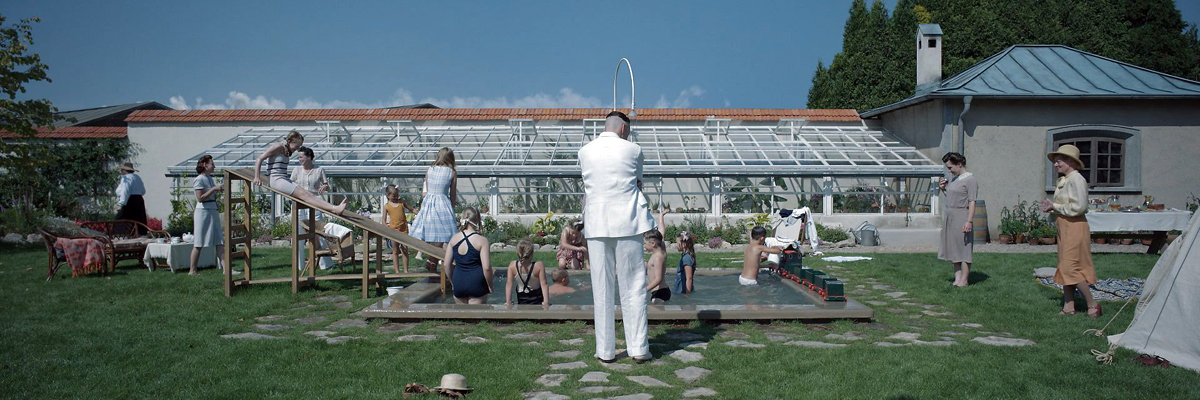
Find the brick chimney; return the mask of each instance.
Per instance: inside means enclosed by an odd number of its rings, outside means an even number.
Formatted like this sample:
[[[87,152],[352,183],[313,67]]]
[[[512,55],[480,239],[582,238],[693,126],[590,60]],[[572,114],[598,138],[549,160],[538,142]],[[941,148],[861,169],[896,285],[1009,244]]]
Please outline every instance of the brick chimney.
[[[942,30],[938,24],[921,24],[916,35],[917,49],[916,86],[917,92],[929,91],[941,83],[942,75]]]

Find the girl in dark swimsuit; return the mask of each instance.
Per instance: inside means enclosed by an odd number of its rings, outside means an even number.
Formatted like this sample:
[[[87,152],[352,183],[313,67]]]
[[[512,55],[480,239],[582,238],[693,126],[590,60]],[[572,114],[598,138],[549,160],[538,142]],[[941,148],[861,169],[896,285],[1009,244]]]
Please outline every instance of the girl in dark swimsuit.
[[[451,245],[446,247],[443,266],[447,272],[452,271],[449,278],[453,286],[453,294],[457,304],[485,304],[487,295],[492,292],[492,284],[493,272],[490,262],[490,244],[485,237],[477,233],[480,222],[479,212],[472,206],[463,211],[459,224],[460,231],[450,238]]]
[[[522,240],[517,247],[518,260],[511,262],[508,269],[506,289],[506,304],[513,305],[511,296],[514,291],[514,285],[518,285],[516,289],[517,297],[517,304],[540,304],[548,307],[548,295],[544,292],[548,286],[543,263],[539,261],[533,262],[534,245],[527,240]]]

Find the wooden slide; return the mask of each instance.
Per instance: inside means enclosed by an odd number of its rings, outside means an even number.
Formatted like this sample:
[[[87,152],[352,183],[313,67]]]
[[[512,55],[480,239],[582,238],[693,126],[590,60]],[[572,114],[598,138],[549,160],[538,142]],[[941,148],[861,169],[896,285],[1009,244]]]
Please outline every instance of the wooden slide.
[[[317,235],[313,233],[299,233],[295,227],[300,227],[299,209],[320,210],[314,206],[292,196],[270,188],[268,177],[259,175],[263,185],[255,187],[253,183],[254,171],[248,168],[234,170],[224,169],[223,197],[227,208],[222,217],[225,244],[223,257],[224,269],[224,293],[230,297],[236,288],[255,284],[291,282],[293,294],[297,293],[300,287],[314,285],[317,281],[338,280],[361,280],[363,298],[369,298],[368,288],[373,284],[380,290],[386,279],[409,278],[439,278],[443,294],[446,290],[445,270],[439,266],[438,272],[384,273],[382,259],[383,239],[390,240],[422,253],[432,260],[440,260],[444,255],[443,249],[412,237],[368,218],[349,211],[340,215],[324,212],[326,216],[338,219],[347,224],[361,228],[364,233],[362,240],[362,274],[338,274],[315,276],[315,256]],[[291,202],[292,250],[291,278],[252,279],[251,251],[254,238],[250,235],[249,221],[253,221],[250,206],[254,190],[269,190]],[[302,269],[296,246],[300,240],[307,240],[308,262]],[[243,275],[233,278],[231,262],[235,255],[244,260],[245,266]],[[233,204],[244,204],[244,222],[235,225],[232,216]],[[241,197],[234,198],[231,191],[234,181],[241,181],[245,186]],[[309,211],[305,226],[315,226],[315,213]],[[372,258],[371,242],[373,238],[375,244]],[[371,260],[375,261],[374,272],[370,265]]]

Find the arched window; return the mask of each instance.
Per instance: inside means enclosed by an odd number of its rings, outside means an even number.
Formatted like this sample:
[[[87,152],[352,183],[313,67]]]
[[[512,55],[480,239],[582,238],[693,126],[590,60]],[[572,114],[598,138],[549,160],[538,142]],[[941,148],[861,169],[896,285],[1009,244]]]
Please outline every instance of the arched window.
[[[1087,181],[1091,189],[1099,191],[1123,191],[1140,189],[1140,132],[1133,128],[1109,125],[1077,125],[1048,130],[1047,141],[1050,149],[1056,149],[1062,145],[1071,144],[1079,148],[1083,168],[1079,171]],[[1052,166],[1048,161],[1048,190],[1052,190],[1056,175]]]

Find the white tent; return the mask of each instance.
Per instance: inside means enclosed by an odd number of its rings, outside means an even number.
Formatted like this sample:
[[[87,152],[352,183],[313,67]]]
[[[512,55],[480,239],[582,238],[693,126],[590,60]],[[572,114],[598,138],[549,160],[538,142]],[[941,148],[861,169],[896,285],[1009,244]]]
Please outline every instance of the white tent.
[[[1108,336],[1110,344],[1126,348],[1142,354],[1148,354],[1164,358],[1174,365],[1200,372],[1200,245],[1200,219],[1193,215],[1186,230],[1164,252],[1147,278],[1133,320],[1125,333]]]

